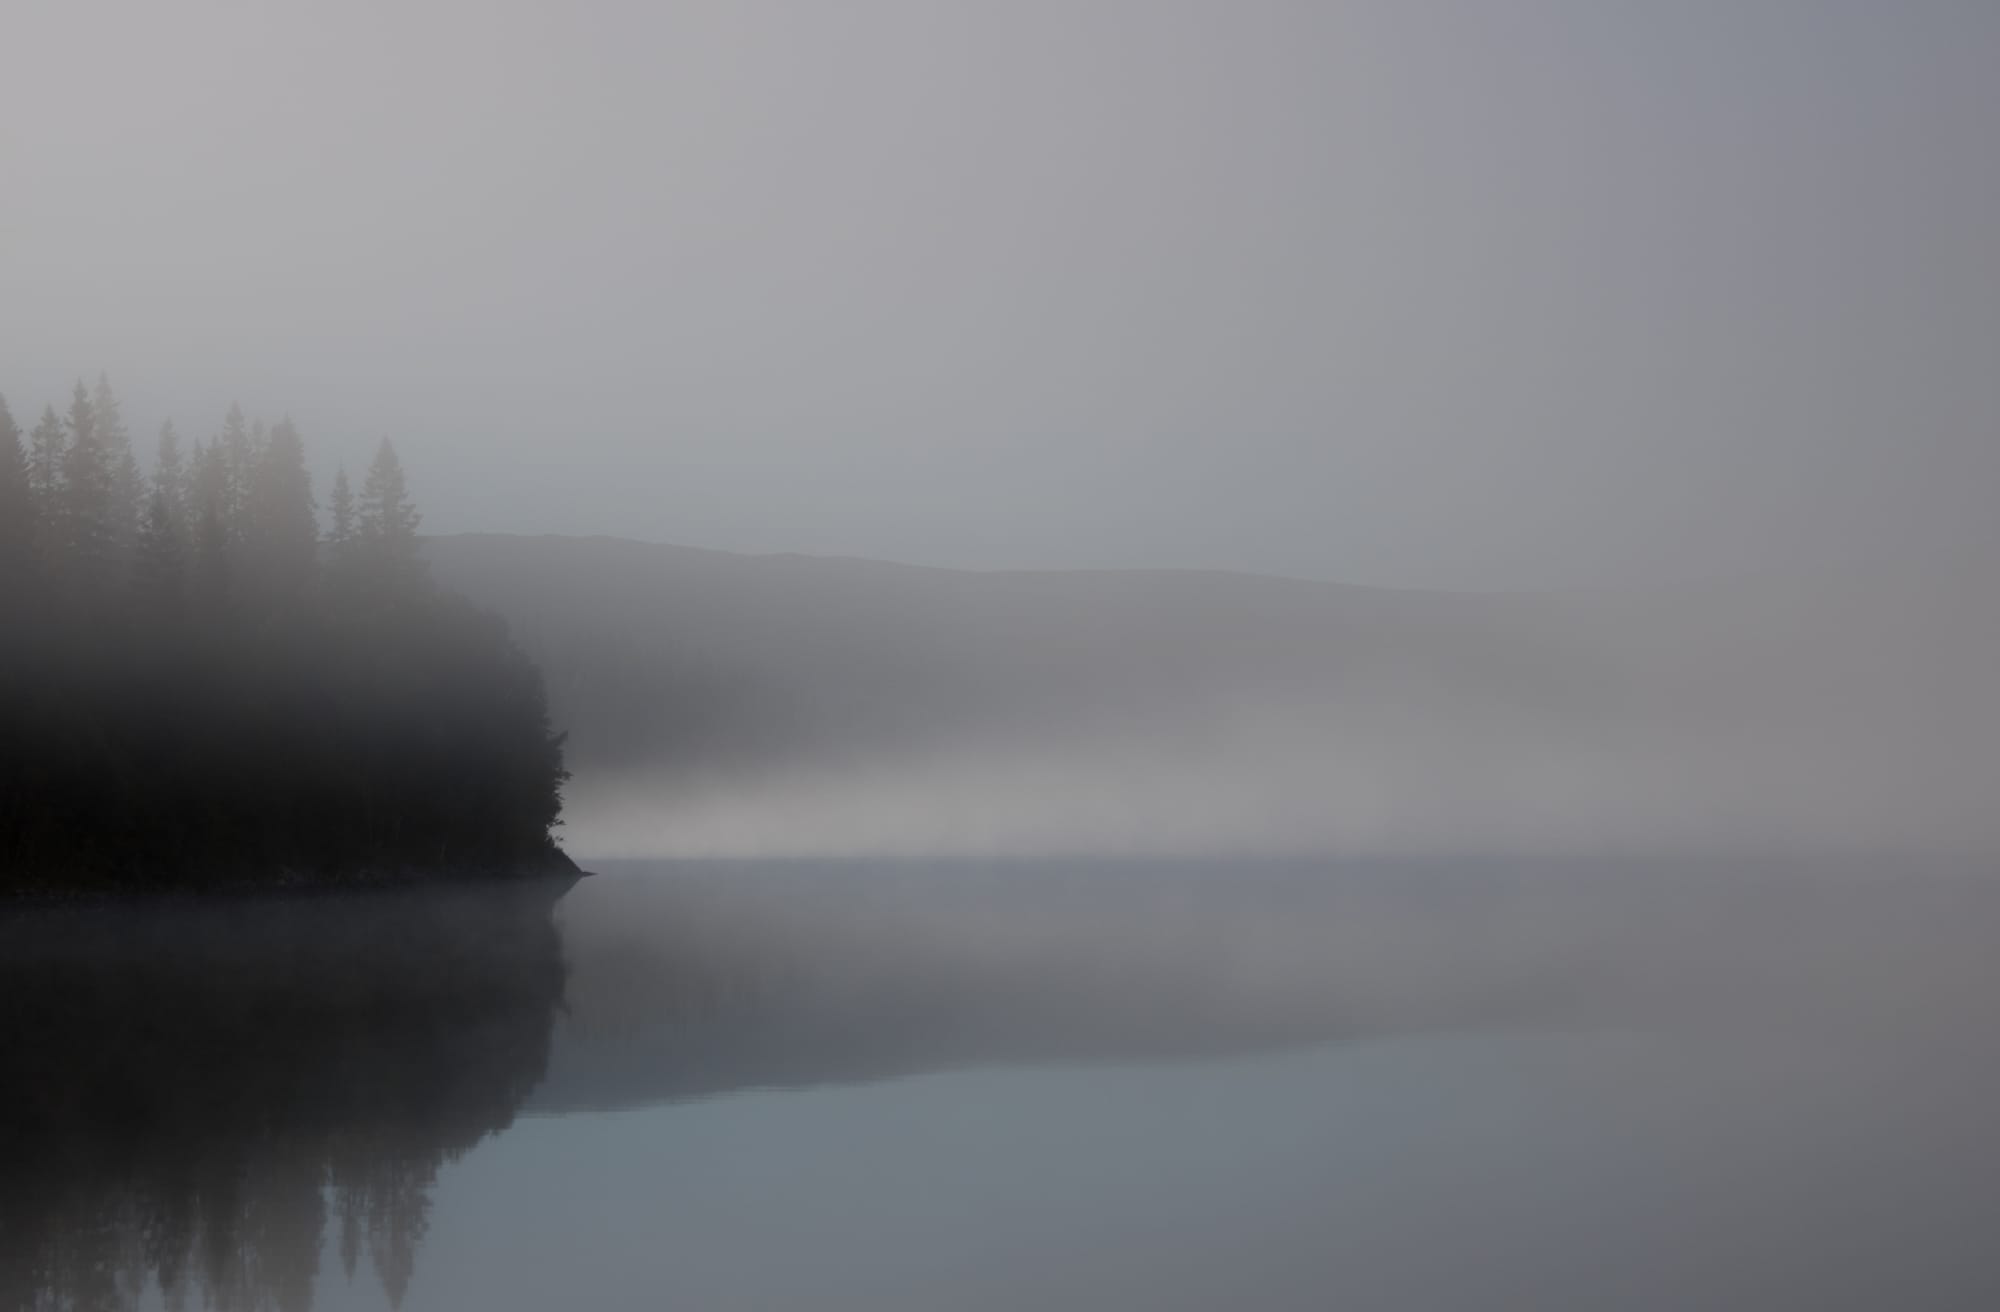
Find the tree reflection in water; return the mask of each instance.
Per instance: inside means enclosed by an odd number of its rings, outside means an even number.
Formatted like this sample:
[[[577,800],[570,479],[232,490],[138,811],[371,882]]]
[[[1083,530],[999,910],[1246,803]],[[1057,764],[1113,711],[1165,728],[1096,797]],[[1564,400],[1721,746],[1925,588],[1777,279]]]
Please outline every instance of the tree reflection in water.
[[[541,884],[17,913],[0,922],[0,1025],[8,1055],[0,1111],[0,1307],[58,1310],[131,1307],[155,1281],[171,1309],[203,1303],[223,1311],[309,1308],[329,1224],[350,1277],[366,1257],[393,1303],[402,1301],[427,1224],[430,1190],[440,1166],[507,1125],[547,1068],[552,1020],[562,1001],[565,967],[549,908],[561,887]]]

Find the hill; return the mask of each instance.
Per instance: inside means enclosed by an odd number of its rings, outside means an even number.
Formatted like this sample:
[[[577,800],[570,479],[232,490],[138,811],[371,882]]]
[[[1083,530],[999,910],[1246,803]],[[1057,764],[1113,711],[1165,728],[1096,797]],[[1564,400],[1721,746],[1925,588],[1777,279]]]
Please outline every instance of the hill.
[[[611,539],[475,535],[428,540],[425,551],[438,580],[503,616],[546,675],[554,721],[570,732],[570,840],[593,853],[707,855],[864,852],[1368,851],[1571,851],[1668,845],[1980,848],[2000,845],[1989,802],[2000,737],[1990,653],[2000,649],[2000,594],[1981,570],[1792,581],[1632,594],[1503,596],[1415,593],[1211,572],[963,572],[843,559],[740,555]]]

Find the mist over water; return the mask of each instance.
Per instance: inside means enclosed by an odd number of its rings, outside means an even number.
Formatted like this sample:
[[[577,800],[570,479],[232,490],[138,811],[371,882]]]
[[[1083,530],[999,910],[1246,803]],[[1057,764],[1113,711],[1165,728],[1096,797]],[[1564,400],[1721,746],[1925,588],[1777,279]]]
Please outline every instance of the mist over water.
[[[1992,696],[1991,653],[2000,649],[2000,577],[1971,563],[1926,570],[1841,570],[1672,589],[1483,596],[1362,589],[1223,574],[979,574],[787,557],[747,557],[603,540],[484,537],[433,539],[427,550],[440,577],[502,614],[548,675],[553,715],[570,732],[566,832],[580,850],[603,855],[739,856],[1135,854],[1575,856],[2000,852],[1990,781],[2000,775],[2000,699]]]
[[[1487,1312],[1823,1312],[2000,1308],[1993,1224],[2000,1171],[2000,258],[2000,4],[1969,2],[1074,0],[423,0],[415,5],[6,0],[0,96],[0,1099],[0,1312],[513,1312],[683,1307],[700,1312]]]

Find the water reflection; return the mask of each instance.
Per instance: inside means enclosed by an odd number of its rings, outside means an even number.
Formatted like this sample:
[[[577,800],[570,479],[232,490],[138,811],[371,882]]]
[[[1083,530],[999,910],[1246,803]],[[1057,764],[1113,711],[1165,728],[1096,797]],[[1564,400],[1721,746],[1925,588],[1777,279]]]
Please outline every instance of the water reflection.
[[[1168,1306],[1144,1275],[1163,1256],[1217,1244],[1217,1288],[1291,1271],[1280,1306],[1327,1306],[1332,1290],[1425,1279],[1432,1264],[1364,1240],[1372,1224],[1420,1237],[1476,1200],[1541,1199],[1535,1208],[1492,1203],[1516,1228],[1453,1227],[1453,1252],[1498,1268],[1556,1260],[1588,1229],[1595,1246],[1705,1244],[1726,1284],[1742,1267],[1727,1251],[1746,1198],[1788,1270],[1877,1237],[1915,1264],[1993,1176],[1989,1110],[2000,1095],[2000,1033],[1985,1021],[2000,974],[2000,896],[1989,878],[1895,866],[1854,872],[1453,867],[1353,870],[1265,863],[649,867],[610,872],[568,891],[493,888],[0,917],[0,1018],[9,1066],[0,1090],[0,1307],[304,1309],[311,1305],[622,1306],[668,1281],[702,1284],[701,1306]],[[710,1100],[741,1090],[877,1082],[921,1072],[1027,1064],[1068,1066],[1040,1085],[1006,1072],[527,1125],[448,1174],[443,1165],[525,1117]],[[891,1226],[812,1238],[847,1213],[939,1219],[923,1251],[961,1254],[919,1292],[875,1298],[908,1258]],[[1190,1063],[1330,1040],[1425,1033],[1403,1066],[1348,1044],[1267,1062]],[[1044,1297],[1018,1283],[1037,1269],[977,1256],[1044,1244],[1047,1281],[1116,1284],[1131,1297]],[[1080,1253],[1068,1230],[1113,1218],[1130,1230],[1126,1247]],[[1351,1247],[1286,1239],[1323,1212],[1353,1220]],[[1632,1305],[1553,1278],[1539,1306]],[[1473,1279],[1461,1292],[1376,1306],[1481,1306]],[[1895,1189],[1800,1186],[1865,1169]],[[1653,1220],[1620,1230],[1616,1205],[1657,1209]],[[1537,1047],[1550,1034],[1634,1039]],[[1453,1047],[1471,1031],[1525,1042]],[[1167,1060],[1140,1073],[1076,1065]],[[1379,1160],[1361,1150],[1380,1141],[1409,1149]]]
[[[0,918],[0,1011],[13,1071],[0,1095],[0,1305],[54,1310],[202,1304],[226,1311],[309,1308],[329,1261],[402,1303],[420,1256],[439,1168],[527,1112],[554,1114],[710,1097],[744,1089],[856,1082],[976,1065],[1220,1056],[1388,1029],[1488,1021],[1517,1014],[1547,990],[1542,974],[1486,975],[1478,989],[1388,988],[1375,964],[1392,942],[1368,895],[1307,870],[1298,878],[1229,879],[1045,867],[821,867],[635,869],[585,882],[555,904],[555,888],[450,890],[49,911]],[[1431,951],[1477,970],[1484,949],[1464,936]]]
[[[77,1310],[132,1306],[155,1285],[170,1308],[196,1301],[224,1311],[309,1308],[328,1231],[349,1274],[371,1265],[392,1303],[401,1303],[427,1226],[430,1188],[441,1164],[510,1124],[525,1096],[544,1076],[565,974],[546,889],[323,896],[149,909],[143,916],[112,909],[41,911],[0,922],[0,1028],[9,1043],[9,1071],[0,1098],[0,1307]]]
[[[1414,911],[1407,896],[1384,896],[1381,883],[1329,880],[1325,865],[1076,863],[723,862],[620,866],[574,889],[557,911],[573,969],[549,1080],[530,1097],[530,1111],[558,1113],[692,1100],[741,1091],[863,1082],[973,1066],[1204,1059],[1386,1032],[1499,1023],[1543,1013],[1574,972],[1551,956],[1525,968],[1501,970],[1494,954],[1518,949],[1483,932],[1492,893],[1468,885]],[[1426,953],[1429,970],[1390,972],[1384,962],[1408,950]]]

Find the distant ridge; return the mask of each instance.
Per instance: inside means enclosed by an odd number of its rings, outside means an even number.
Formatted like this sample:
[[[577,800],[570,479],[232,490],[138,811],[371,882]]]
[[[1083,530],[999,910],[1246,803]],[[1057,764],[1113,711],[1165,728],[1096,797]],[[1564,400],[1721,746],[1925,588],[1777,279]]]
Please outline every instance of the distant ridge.
[[[1570,850],[1682,843],[2000,850],[2000,825],[1985,782],[2000,775],[2000,591],[1990,571],[1962,568],[1609,593],[1486,594],[1410,591],[1207,570],[969,571],[837,557],[744,554],[618,539],[480,534],[428,539],[425,550],[437,579],[502,615],[547,676],[553,719],[570,734],[569,840],[584,854],[1061,850]]]

